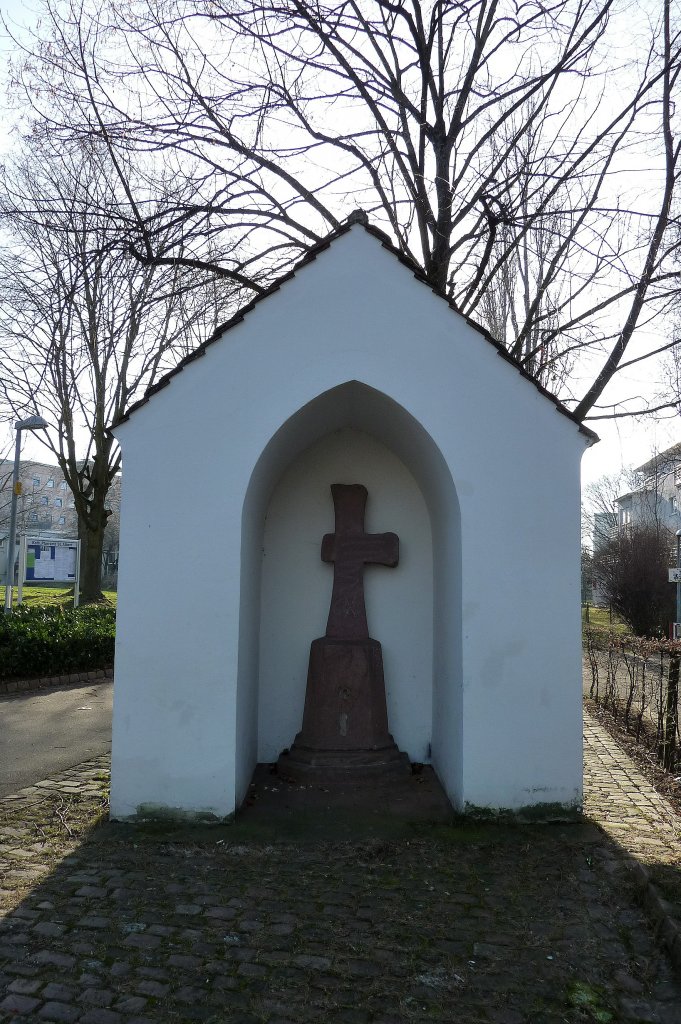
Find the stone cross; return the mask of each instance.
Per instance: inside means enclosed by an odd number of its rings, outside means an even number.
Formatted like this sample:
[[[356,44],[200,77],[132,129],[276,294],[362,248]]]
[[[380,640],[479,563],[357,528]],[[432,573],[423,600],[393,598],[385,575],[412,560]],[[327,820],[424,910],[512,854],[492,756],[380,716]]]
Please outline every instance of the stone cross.
[[[363,582],[364,566],[370,563],[396,567],[399,556],[399,539],[394,533],[368,534],[363,529],[368,490],[362,485],[331,485],[335,511],[335,532],[322,537],[322,560],[334,563],[334,581],[326,635],[311,642],[302,727],[289,751],[283,752],[278,763],[283,775],[293,780],[312,777],[315,772],[322,772],[327,780],[357,778],[366,773],[409,774],[409,758],[399,751],[389,731],[381,643],[368,635]]]
[[[323,536],[321,553],[322,561],[334,563],[334,580],[326,636],[347,641],[369,638],[364,596],[363,572],[365,564],[380,564],[392,567],[397,566],[399,557],[399,539],[395,533],[367,534],[364,530],[364,518],[368,490],[361,484],[333,484],[331,488],[335,512],[335,533]]]

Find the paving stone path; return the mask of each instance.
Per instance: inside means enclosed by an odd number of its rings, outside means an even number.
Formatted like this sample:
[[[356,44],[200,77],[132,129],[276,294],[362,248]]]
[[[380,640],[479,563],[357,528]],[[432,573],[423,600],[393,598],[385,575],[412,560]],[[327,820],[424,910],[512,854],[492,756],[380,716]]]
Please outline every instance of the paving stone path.
[[[587,816],[583,823],[535,826],[406,824],[400,833],[343,841],[300,833],[266,841],[249,830],[248,816],[233,826],[183,832],[108,824],[105,819],[106,760],[96,760],[0,802],[0,1022],[55,1021],[89,1024],[143,1024],[160,1021],[205,1021],[211,1024],[433,1024],[564,1024],[633,1021],[681,1024],[681,985],[636,897],[641,880],[625,864],[627,853],[648,864],[663,856],[669,868],[681,869],[678,820],[596,723],[586,720]]]
[[[611,837],[634,856],[648,861],[652,858],[669,863],[681,864],[681,820],[670,805],[650,784],[605,729],[600,726],[591,715],[585,713],[584,727],[585,747],[584,769],[585,813],[596,820]]]

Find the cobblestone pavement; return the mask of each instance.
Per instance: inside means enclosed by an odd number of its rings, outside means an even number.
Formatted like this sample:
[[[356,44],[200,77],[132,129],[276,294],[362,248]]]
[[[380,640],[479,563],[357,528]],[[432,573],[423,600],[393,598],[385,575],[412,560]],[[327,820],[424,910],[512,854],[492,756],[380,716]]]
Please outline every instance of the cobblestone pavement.
[[[584,721],[585,753],[584,784],[585,792],[585,813],[599,822],[604,831],[634,856],[647,861],[654,859],[681,866],[681,821],[667,801],[657,793],[628,757],[624,756],[616,741],[586,712]]]
[[[210,1024],[370,1024],[530,1024],[637,1021],[681,1024],[681,986],[637,901],[635,873],[624,866],[623,851],[645,860],[664,855],[679,870],[679,822],[596,724],[586,721],[587,817],[582,824],[533,826],[405,824],[401,832],[346,841],[299,835],[265,839],[249,830],[248,814],[236,825],[183,832],[109,824],[105,820],[106,760],[101,758],[0,802],[0,1022],[56,1021],[86,1024],[142,1024],[153,1021],[206,1021]]]

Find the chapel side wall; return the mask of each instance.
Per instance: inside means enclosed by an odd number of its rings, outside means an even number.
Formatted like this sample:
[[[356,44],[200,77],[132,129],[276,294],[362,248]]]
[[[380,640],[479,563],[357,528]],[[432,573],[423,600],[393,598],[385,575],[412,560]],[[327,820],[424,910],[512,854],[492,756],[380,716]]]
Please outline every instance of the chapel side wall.
[[[475,493],[462,500],[462,564],[464,659],[464,801],[468,809],[479,807],[517,810],[536,805],[556,805],[578,809],[582,795],[582,738],[579,551],[579,460],[569,437],[561,444],[560,430],[548,443],[537,443],[538,432],[517,426],[515,436],[520,448],[511,476],[490,450],[489,476],[506,500],[501,518],[494,490],[478,479]],[[484,547],[485,557],[483,565],[474,555]],[[484,508],[494,509],[494,515],[485,515]]]
[[[270,495],[283,466],[298,457],[305,448],[319,437],[319,427],[314,416],[297,415],[293,428],[263,436],[255,432],[256,445],[247,456],[247,462],[252,458],[241,514],[241,558],[239,584],[239,652],[237,682],[237,725],[235,739],[235,807],[239,807],[246,795],[258,754],[259,728],[258,711],[260,695],[259,677],[260,673],[261,593],[263,530]],[[248,418],[237,406],[234,428],[243,434]],[[225,464],[230,465],[226,455]],[[244,448],[248,447],[244,437]]]
[[[238,603],[223,581],[239,573],[238,529],[231,531],[237,543],[228,543],[230,517],[240,521],[239,503],[230,500],[230,491],[218,474],[210,473],[211,501],[197,502],[197,486],[178,487],[183,467],[192,466],[192,481],[197,479],[195,442],[200,428],[194,417],[179,426],[171,408],[161,403],[147,406],[138,423],[138,444],[128,450],[125,425],[119,429],[125,469],[122,504],[112,749],[112,817],[123,818],[153,814],[227,816],[235,809],[234,756]],[[223,509],[219,529],[214,518],[215,503]]]

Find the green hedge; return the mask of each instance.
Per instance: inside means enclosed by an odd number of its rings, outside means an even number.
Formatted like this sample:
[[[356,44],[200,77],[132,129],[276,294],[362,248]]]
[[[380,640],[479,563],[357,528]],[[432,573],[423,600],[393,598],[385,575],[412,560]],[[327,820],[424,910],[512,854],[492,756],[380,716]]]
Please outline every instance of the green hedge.
[[[22,607],[0,617],[0,679],[55,675],[109,667],[114,663],[115,608],[94,606],[66,609],[58,607]]]

